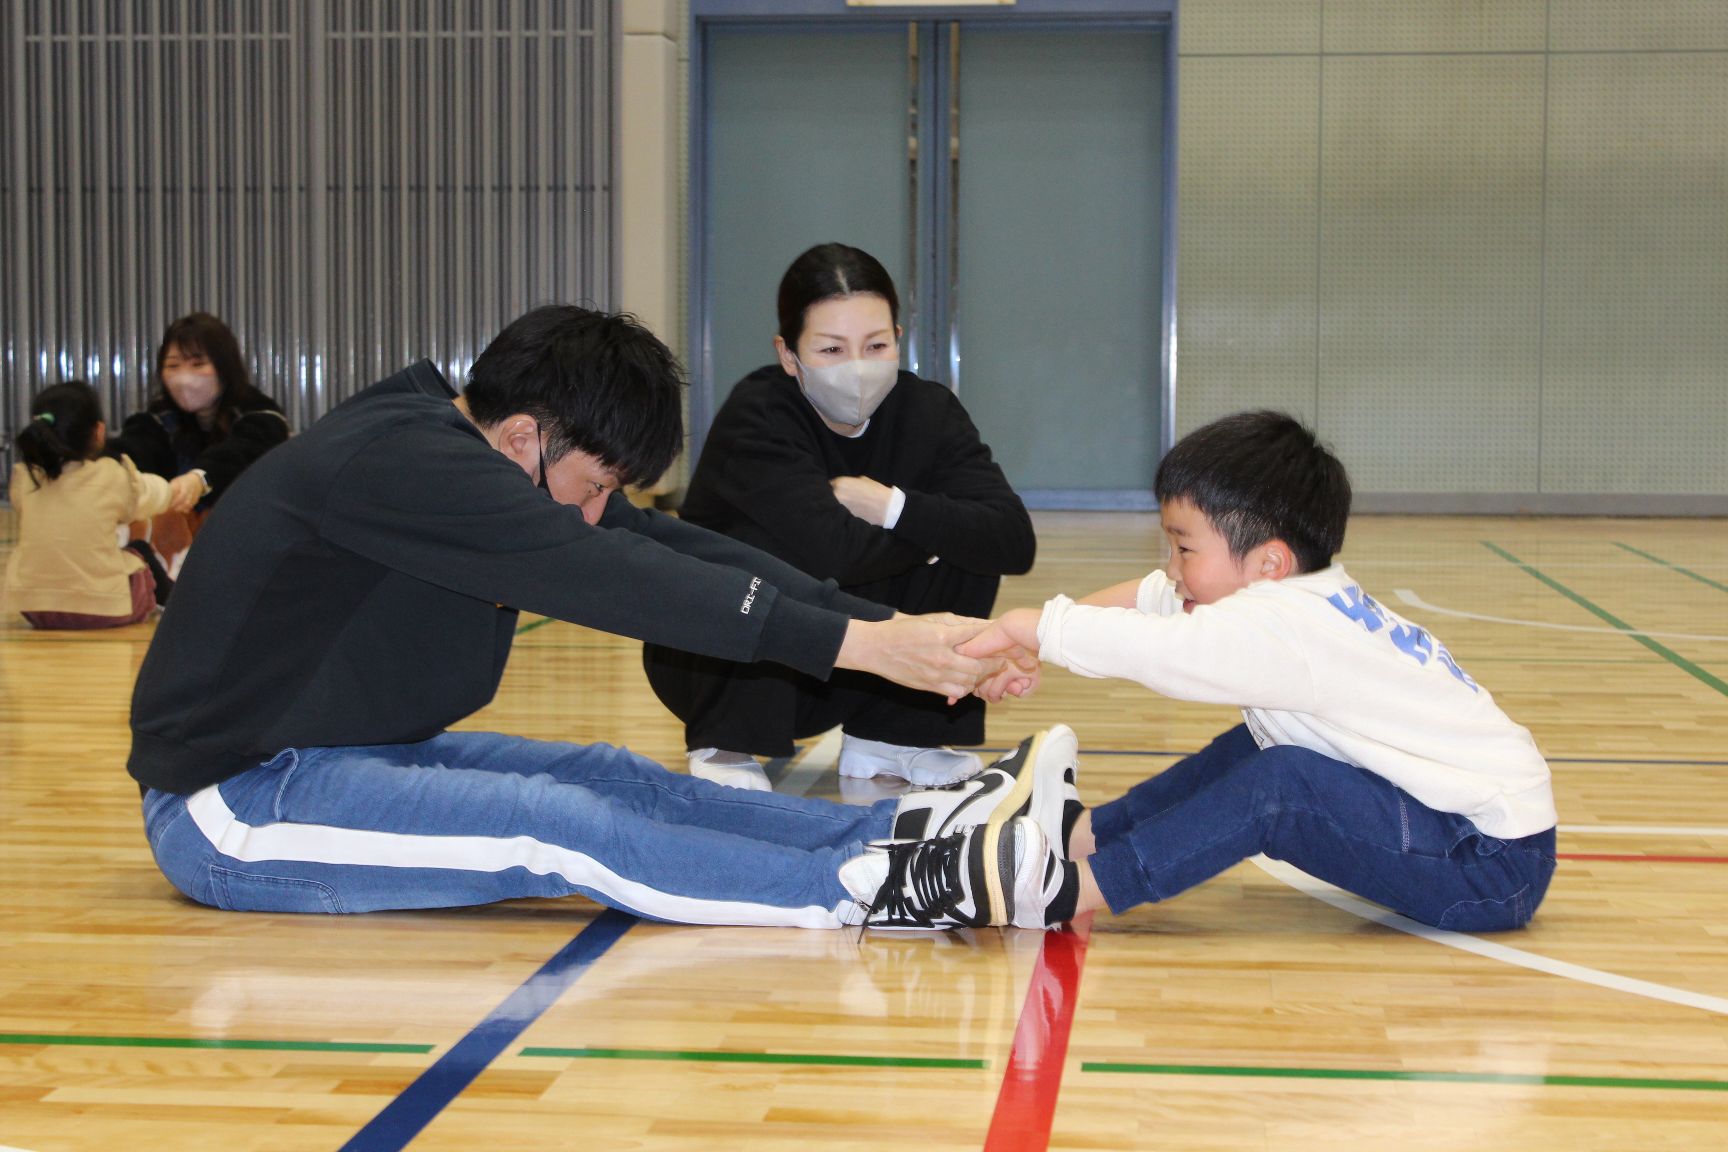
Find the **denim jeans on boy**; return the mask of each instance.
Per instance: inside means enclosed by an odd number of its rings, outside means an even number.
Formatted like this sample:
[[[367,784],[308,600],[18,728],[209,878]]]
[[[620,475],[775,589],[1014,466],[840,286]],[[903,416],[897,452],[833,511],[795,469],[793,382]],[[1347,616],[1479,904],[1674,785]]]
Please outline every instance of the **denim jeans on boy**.
[[[175,887],[197,902],[233,910],[334,913],[469,905],[527,896],[583,895],[642,916],[679,922],[832,927],[857,919],[856,904],[837,879],[838,867],[867,841],[888,836],[895,800],[864,807],[724,787],[675,773],[624,749],[463,731],[408,745],[287,749],[255,768],[187,797],[149,789],[144,798],[145,830],[159,866]]]
[[[1427,925],[1462,931],[1496,931],[1526,924],[1543,898],[1555,865],[1554,829],[1511,841],[1484,835],[1465,817],[1428,808],[1381,777],[1307,749],[1283,745],[1260,750],[1244,725],[1236,726],[1199,751],[1092,812],[1097,852],[1090,860],[1096,881],[1113,911],[1120,913],[1140,903],[1168,899],[1257,853],[1288,862],[1307,873]]]

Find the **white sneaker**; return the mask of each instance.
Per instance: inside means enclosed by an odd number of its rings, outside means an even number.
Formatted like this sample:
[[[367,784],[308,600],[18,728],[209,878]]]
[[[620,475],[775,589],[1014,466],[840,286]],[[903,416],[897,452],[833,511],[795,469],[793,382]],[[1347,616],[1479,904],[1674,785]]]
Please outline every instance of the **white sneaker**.
[[[723,751],[716,748],[693,749],[687,753],[689,774],[720,785],[748,790],[772,791],[772,786],[762,766],[754,757],[747,754]]]
[[[837,770],[841,777],[869,778],[881,775],[895,776],[920,787],[941,787],[964,780],[978,773],[984,765],[976,754],[944,747],[917,748],[843,735]]]

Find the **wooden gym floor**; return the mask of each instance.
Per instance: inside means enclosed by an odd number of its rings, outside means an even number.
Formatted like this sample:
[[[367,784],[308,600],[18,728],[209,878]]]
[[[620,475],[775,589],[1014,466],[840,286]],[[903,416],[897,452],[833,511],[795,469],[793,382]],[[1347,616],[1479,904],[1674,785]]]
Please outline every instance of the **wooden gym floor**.
[[[1377,598],[1435,631],[1552,758],[1562,821],[1560,871],[1532,928],[1488,939],[1418,930],[1269,863],[1249,862],[1175,901],[1049,935],[1020,931],[901,936],[649,925],[572,898],[430,913],[321,918],[223,913],[188,904],[156,872],[141,837],[137,793],[123,772],[128,694],[152,625],[94,634],[37,634],[9,621],[0,631],[0,1144],[11,1148],[192,1150],[628,1148],[1553,1149],[1700,1149],[1728,1146],[1728,530],[1723,521],[1362,518],[1353,523],[1345,562]],[[667,764],[681,762],[680,730],[645,688],[635,644],[558,622],[526,620],[499,699],[471,724],[545,738],[618,741]],[[1078,730],[1086,798],[1106,800],[1234,722],[1231,710],[1167,703],[1134,686],[1049,672],[1040,695],[992,710],[993,747],[1057,720]],[[1089,590],[1148,570],[1162,555],[1154,517],[1139,515],[1041,514],[1039,567],[1004,586],[1001,608]],[[827,738],[775,769],[783,789],[839,796]]]

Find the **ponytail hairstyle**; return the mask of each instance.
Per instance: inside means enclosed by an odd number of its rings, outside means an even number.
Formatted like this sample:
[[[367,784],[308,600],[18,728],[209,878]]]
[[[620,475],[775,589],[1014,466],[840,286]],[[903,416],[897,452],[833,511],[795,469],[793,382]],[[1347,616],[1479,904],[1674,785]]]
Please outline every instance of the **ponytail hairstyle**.
[[[26,465],[36,485],[40,487],[43,475],[49,480],[58,479],[67,463],[91,458],[94,454],[96,428],[103,418],[95,392],[84,381],[68,381],[42,390],[32,401],[29,420],[15,438],[20,460]]]
[[[879,295],[888,303],[892,323],[898,325],[898,298],[892,279],[880,262],[863,250],[841,243],[827,243],[810,248],[794,260],[780,281],[777,297],[779,333],[787,348],[795,351],[804,328],[805,315],[811,306],[824,300],[864,293]]]
[[[168,326],[158,347],[152,376],[148,410],[156,414],[177,413],[184,417],[163,381],[162,368],[170,348],[177,348],[182,355],[200,355],[208,359],[215,371],[220,391],[215,418],[208,433],[190,418],[177,421],[173,437],[176,450],[186,455],[195,455],[205,447],[224,439],[241,412],[241,406],[261,394],[252,383],[236,337],[220,318],[205,312],[194,312],[177,319]]]

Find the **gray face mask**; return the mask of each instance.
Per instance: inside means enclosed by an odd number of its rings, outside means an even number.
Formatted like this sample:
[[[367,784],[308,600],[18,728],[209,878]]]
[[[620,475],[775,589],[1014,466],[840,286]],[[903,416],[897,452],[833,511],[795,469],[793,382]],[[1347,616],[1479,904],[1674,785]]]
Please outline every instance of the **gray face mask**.
[[[871,417],[895,385],[898,374],[898,361],[872,359],[822,366],[806,365],[799,361],[801,388],[807,399],[820,414],[833,423],[851,426],[860,425]]]

